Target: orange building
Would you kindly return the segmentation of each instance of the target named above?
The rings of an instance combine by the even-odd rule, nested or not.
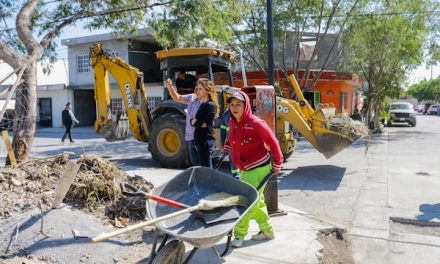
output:
[[[322,71],[320,78],[313,84],[311,92],[305,92],[304,95],[306,98],[313,106],[319,103],[324,104],[334,104],[337,113],[344,113],[353,114],[356,108],[360,112],[363,103],[362,96],[358,88],[362,87],[362,81],[354,74],[350,74],[332,71]],[[267,73],[263,71],[253,71],[251,72],[246,72],[248,86],[259,85],[268,85]],[[275,71],[275,77],[276,81],[279,80],[283,89],[283,97],[290,98],[290,92],[287,87],[286,80],[282,72],[283,71]],[[241,71],[233,73],[234,82],[234,86],[243,88],[242,75]],[[309,71],[309,79],[313,79],[319,74],[319,71]],[[299,71],[297,78],[300,81],[305,71]],[[216,77],[216,83],[221,83],[221,78]],[[294,72],[289,70],[288,75],[292,74]],[[312,82],[310,80],[306,82],[308,83]]]

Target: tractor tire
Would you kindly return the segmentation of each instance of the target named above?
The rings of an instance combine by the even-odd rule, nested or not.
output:
[[[178,240],[172,240],[159,250],[157,254],[154,258],[151,263],[154,264],[180,264],[183,262],[183,258],[185,253],[185,247],[183,242],[179,242]],[[177,256],[178,252],[180,252],[180,256]],[[179,247],[183,247],[179,249]]]
[[[283,161],[284,163],[288,161],[289,158],[293,155],[294,151],[294,148],[292,151],[285,153],[283,153],[283,157],[284,159]]]
[[[162,167],[169,168],[185,168],[190,166],[189,151],[188,144],[185,140],[185,116],[174,113],[168,113],[154,120],[149,141],[149,149],[154,160],[160,163]]]

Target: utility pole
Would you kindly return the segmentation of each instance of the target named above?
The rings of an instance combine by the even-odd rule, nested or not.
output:
[[[267,0],[267,33],[268,51],[267,49],[268,57],[268,77],[269,85],[274,86],[274,59],[273,36],[273,31],[272,0]],[[278,208],[278,196],[277,175],[270,178],[264,191],[264,194],[269,214],[276,215],[282,214]],[[275,108],[274,114],[276,114],[276,110]]]

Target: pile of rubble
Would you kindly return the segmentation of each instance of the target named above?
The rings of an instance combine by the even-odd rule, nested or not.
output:
[[[153,188],[152,184],[139,177],[130,177],[115,165],[96,155],[87,155],[75,160],[80,165],[78,173],[74,176],[74,180],[63,202],[86,212],[94,215],[105,222],[121,227],[133,222],[142,221],[145,217],[145,199],[141,197],[127,197],[122,194],[119,188],[120,182],[128,182],[147,192]],[[14,167],[3,168],[0,172],[0,219],[6,218],[34,208],[40,208],[43,212],[51,207],[54,197],[55,187],[63,175],[66,166],[69,160],[69,153],[58,155],[26,162]]]

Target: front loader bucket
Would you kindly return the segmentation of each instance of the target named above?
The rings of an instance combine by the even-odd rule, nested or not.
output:
[[[343,133],[325,116],[323,110],[319,108],[313,113],[311,118],[312,122],[312,132],[315,138],[316,145],[315,147],[328,159],[335,155],[347,147],[360,138],[360,135],[353,134],[350,130]]]
[[[127,139],[130,134],[129,122],[126,114],[122,113],[116,122],[112,122],[109,124],[105,126],[100,129],[100,133],[106,140],[107,141],[112,142]]]
[[[335,155],[350,145],[361,136],[357,136],[354,138],[335,131],[319,127],[314,127],[316,128],[312,128],[312,131],[315,136],[316,144],[316,148],[328,159]]]

